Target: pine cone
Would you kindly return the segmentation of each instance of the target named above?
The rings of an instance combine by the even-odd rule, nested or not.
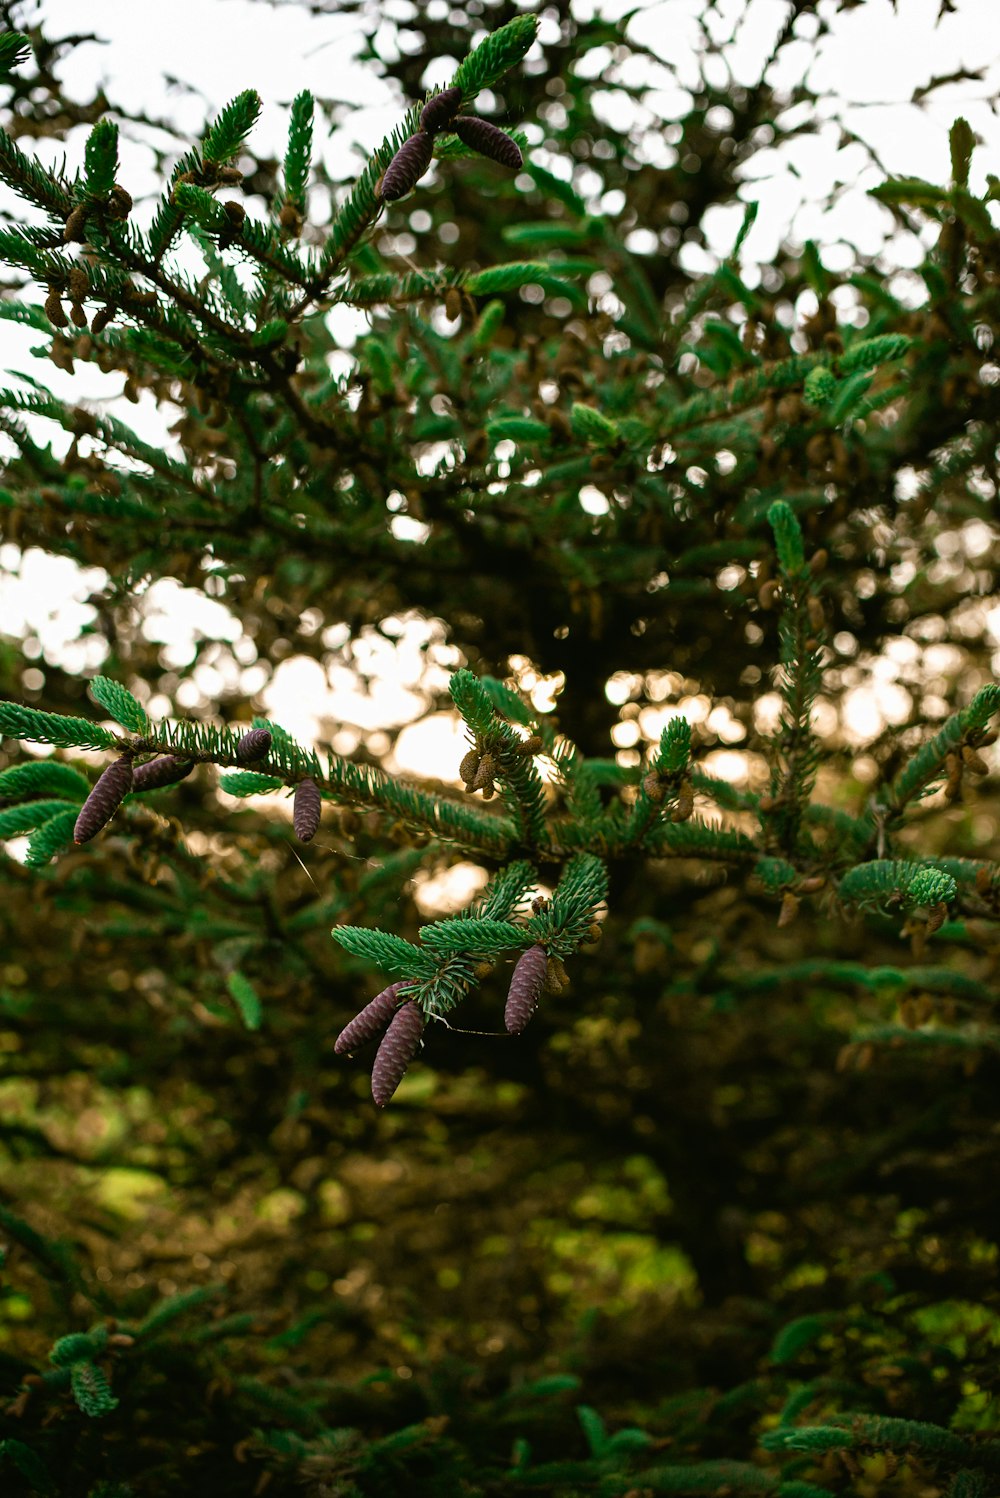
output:
[[[349,1054],[383,1031],[389,1023],[397,1009],[399,991],[408,986],[407,980],[400,980],[380,992],[350,1021],[337,1038],[334,1049],[336,1054]]]
[[[143,792],[167,786],[182,780],[194,769],[194,762],[171,755],[164,755],[134,768],[131,789],[133,793]]]
[[[493,124],[478,117],[459,115],[453,119],[451,127],[465,145],[491,159],[513,170],[519,169],[523,162],[521,151],[513,139]]]
[[[86,208],[82,205],[77,205],[70,212],[66,219],[63,237],[65,243],[84,243],[86,236]]]
[[[409,137],[402,145],[392,159],[383,176],[380,191],[383,200],[396,200],[408,193],[429,167],[433,152],[433,143],[431,135],[422,130]]]
[[[127,218],[133,207],[133,199],[126,189],[116,182],[109,195],[107,205],[108,217],[116,221],[120,221]]]
[[[384,1107],[391,1099],[418,1049],[424,1027],[423,1014],[416,1003],[408,1001],[401,1006],[390,1024],[376,1054],[372,1075],[372,1096],[377,1107]]]
[[[236,758],[239,763],[247,763],[259,760],[267,756],[271,748],[272,739],[269,731],[261,728],[253,728],[242,735],[236,747]]]
[[[470,784],[470,789],[474,791],[479,790],[489,791],[490,796],[493,792],[493,781],[498,768],[497,761],[493,754],[487,752],[482,755],[478,768]]]
[[[91,333],[100,334],[113,319],[117,311],[115,304],[109,302],[102,307],[94,314],[91,324]]]
[[[293,828],[298,839],[303,842],[310,842],[319,827],[322,803],[320,791],[314,780],[308,777],[297,784],[294,795],[293,806]]]
[[[453,86],[434,96],[425,106],[420,115],[420,130],[432,134],[449,128],[461,103],[463,91],[460,86]]]
[[[459,769],[460,776],[467,788],[471,788],[472,784],[476,777],[479,768],[481,756],[478,749],[472,747],[461,761]]]
[[[512,973],[504,1014],[505,1026],[509,1033],[518,1034],[524,1030],[534,1013],[546,977],[548,958],[544,946],[536,945],[523,952]]]
[[[107,767],[93,787],[79,814],[74,829],[74,842],[80,845],[92,839],[108,822],[132,787],[133,781],[132,761],[130,756],[124,755]]]
[[[64,328],[68,326],[68,320],[64,311],[59,293],[56,288],[50,288],[43,304],[44,311],[50,322],[55,328]]]

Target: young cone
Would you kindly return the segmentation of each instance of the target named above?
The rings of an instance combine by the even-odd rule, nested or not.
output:
[[[420,116],[420,129],[431,134],[449,128],[462,99],[462,87],[453,86],[432,97],[425,106]]]
[[[266,757],[271,747],[271,735],[268,730],[260,728],[253,728],[242,735],[236,747],[236,758],[239,763],[249,763]]]
[[[515,966],[511,979],[504,1015],[506,1029],[513,1034],[519,1034],[524,1030],[534,1013],[546,976],[548,964],[548,956],[543,946],[535,945],[523,953]]]
[[[430,134],[422,130],[409,137],[402,145],[392,159],[383,176],[380,193],[383,200],[396,200],[408,193],[429,167],[433,152],[433,142]]]
[[[384,1031],[397,1009],[399,991],[407,986],[407,980],[401,980],[389,986],[377,995],[350,1021],[337,1038],[334,1049],[336,1054],[349,1054]]]
[[[477,117],[458,115],[452,121],[450,127],[468,147],[511,169],[519,169],[523,161],[520,149],[512,138],[493,124]]]
[[[74,829],[74,842],[79,845],[91,840],[109,821],[133,785],[132,758],[126,755],[114,761],[102,774],[92,789],[79,814]]]
[[[372,1071],[372,1097],[378,1107],[384,1107],[391,1099],[418,1049],[424,1026],[424,1018],[416,1003],[407,1000],[397,1011],[378,1049]]]
[[[298,839],[304,843],[311,840],[319,827],[322,801],[320,791],[314,780],[308,777],[296,785],[293,803],[293,828]]]
[[[164,755],[134,768],[131,789],[133,793],[148,791],[170,785],[183,779],[194,769],[194,762],[171,755]]]

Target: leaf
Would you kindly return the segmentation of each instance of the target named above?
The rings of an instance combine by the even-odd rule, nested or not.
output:
[[[26,60],[33,54],[29,39],[23,34],[17,31],[6,31],[0,38],[0,75],[6,74]]]
[[[120,1403],[112,1392],[105,1374],[94,1362],[84,1361],[74,1365],[71,1370],[70,1379],[73,1395],[81,1412],[91,1418],[100,1418],[114,1410]]]
[[[50,819],[61,813],[72,815],[74,822],[79,812],[79,804],[58,800],[39,800],[0,810],[0,840],[10,839],[32,831],[40,827]]]
[[[238,797],[245,797],[269,792],[281,788],[284,782],[276,777],[249,771],[239,771],[220,775],[218,786],[228,794]]]
[[[57,1367],[70,1367],[74,1364],[100,1355],[107,1343],[109,1333],[105,1326],[92,1333],[71,1333],[57,1340],[49,1354],[49,1360]]]
[[[456,917],[439,921],[420,928],[421,941],[438,955],[479,954],[487,955],[522,947],[527,943],[525,929],[507,922],[474,917],[470,918]]]
[[[67,764],[52,760],[29,762],[10,767],[0,773],[0,798],[15,800],[26,796],[51,794],[62,797],[79,796],[81,800],[89,793],[90,783],[82,773]]]
[[[585,1405],[579,1405],[576,1412],[592,1456],[599,1458],[604,1455],[608,1445],[608,1440],[604,1424],[600,1416],[592,1407]]]
[[[799,1317],[786,1324],[777,1335],[771,1348],[770,1359],[773,1364],[779,1366],[788,1364],[826,1332],[830,1325],[840,1319],[835,1313],[815,1313]]]
[[[314,102],[313,95],[307,90],[302,90],[292,102],[288,144],[284,164],[284,199],[304,214],[306,203],[306,189],[309,173],[312,145]]]
[[[222,163],[228,161],[239,152],[259,116],[263,102],[255,90],[249,89],[240,93],[224,107],[205,135],[202,151],[205,162]]]
[[[103,199],[108,197],[115,185],[118,163],[118,126],[108,118],[103,118],[95,124],[88,137],[85,148],[85,170],[87,190],[91,197]]]
[[[400,977],[415,978],[431,975],[436,969],[436,963],[430,954],[397,936],[375,929],[347,926],[335,926],[330,934],[345,951],[368,960],[379,967]]]
[[[260,998],[250,981],[240,972],[231,972],[226,978],[227,986],[245,1027],[252,1032],[260,1028],[263,1018],[263,1010]]]
[[[462,86],[464,97],[469,101],[482,89],[491,87],[524,57],[535,41],[539,23],[536,15],[522,15],[515,18],[486,37],[482,43],[465,58],[456,71],[451,85]]]
[[[918,178],[891,177],[885,182],[869,190],[870,195],[875,197],[887,205],[905,205],[929,209],[939,209],[946,206],[948,195],[946,190]]]
[[[44,1495],[55,1494],[56,1490],[55,1485],[44,1464],[36,1452],[23,1443],[13,1438],[8,1438],[0,1441],[0,1467],[6,1459],[31,1485],[31,1490]]]
[[[99,674],[90,681],[89,688],[92,697],[101,706],[119,723],[129,731],[140,734],[148,732],[150,726],[148,717],[143,707],[127,689],[119,683]]]
[[[0,733],[28,741],[49,743],[60,747],[99,748],[115,747],[118,741],[115,735],[102,727],[86,719],[47,713],[11,701],[0,701]]]

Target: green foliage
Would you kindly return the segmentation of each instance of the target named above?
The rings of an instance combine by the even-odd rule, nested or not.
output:
[[[219,783],[221,789],[234,796],[244,797],[263,793],[280,788],[283,782],[277,777],[247,770],[220,776]]]
[[[0,1440],[0,1462],[19,1473],[30,1485],[32,1491],[45,1495],[53,1494],[57,1491],[54,1483],[45,1465],[36,1452],[22,1441],[12,1438]]]
[[[291,108],[288,145],[284,163],[284,200],[303,214],[306,210],[306,191],[308,183],[312,148],[314,101],[312,94],[308,90],[304,90],[295,97]]]
[[[793,578],[802,571],[805,562],[803,540],[801,527],[793,511],[787,503],[777,502],[768,509],[768,519],[773,531],[779,564],[783,575],[787,578]]]
[[[53,760],[27,762],[11,766],[0,772],[0,798],[7,800],[16,800],[28,797],[49,795],[82,799],[89,793],[90,783],[85,775],[70,765]]]
[[[118,168],[118,126],[107,118],[96,123],[88,137],[85,149],[85,171],[86,191],[92,199],[103,199],[107,197],[114,186]]]
[[[73,1333],[59,1339],[54,1345],[49,1355],[50,1361],[58,1367],[70,1367],[79,1362],[90,1360],[100,1355],[107,1345],[108,1333],[105,1327],[93,1333]]]
[[[117,741],[114,734],[85,719],[43,712],[14,702],[0,701],[0,733],[32,742],[46,743],[62,747],[73,747],[93,749],[113,747]]]
[[[28,59],[31,54],[31,47],[28,38],[20,32],[14,31],[6,31],[0,37],[0,74],[8,73]]]
[[[81,1361],[73,1364],[70,1370],[70,1378],[73,1397],[82,1413],[92,1419],[99,1419],[111,1413],[118,1405],[119,1401],[112,1393],[105,1374],[100,1367],[89,1361]]]
[[[237,95],[220,113],[205,134],[202,147],[202,154],[206,162],[220,164],[231,160],[242,148],[259,116],[263,101],[255,90],[249,89]]]
[[[592,407],[576,402],[571,409],[571,421],[574,432],[584,441],[600,446],[614,444],[620,440],[620,433],[616,423]]]
[[[58,799],[42,799],[36,801],[0,810],[0,838],[4,839],[16,837],[40,827],[51,818],[60,813],[73,813],[74,820],[80,807]]]
[[[239,1013],[241,1019],[247,1030],[254,1031],[259,1029],[263,1020],[263,1008],[259,997],[253,985],[241,972],[231,972],[227,977],[227,986]]]
[[[492,87],[522,59],[534,43],[538,28],[538,18],[532,15],[521,15],[491,33],[465,58],[457,69],[452,81],[453,85],[462,87],[465,99],[470,100],[483,89]]]
[[[826,406],[833,398],[837,389],[837,380],[832,371],[824,366],[818,366],[808,372],[803,385],[803,398],[808,405],[818,407]]]
[[[956,883],[953,877],[941,869],[903,861],[877,860],[870,863],[859,864],[845,873],[839,884],[839,897],[848,905],[880,909],[894,904],[904,909],[916,905],[931,905],[952,900],[956,893]]]
[[[102,676],[93,677],[89,685],[90,693],[96,702],[105,708],[116,721],[131,732],[139,734],[145,733],[149,727],[149,721],[144,709],[131,693],[119,683]]]

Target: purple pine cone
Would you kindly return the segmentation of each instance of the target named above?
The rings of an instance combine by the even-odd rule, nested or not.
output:
[[[511,169],[520,169],[523,160],[521,152],[515,141],[510,136],[488,121],[476,117],[459,115],[454,118],[450,127],[468,147]]]
[[[543,946],[535,945],[522,954],[513,970],[505,1010],[505,1025],[508,1032],[517,1034],[523,1031],[534,1014],[546,975],[547,967],[547,954]]]
[[[261,728],[253,728],[242,735],[236,747],[236,758],[239,763],[247,763],[259,760],[267,756],[270,752],[272,739],[269,731]]]
[[[453,86],[432,97],[425,106],[420,116],[420,129],[431,134],[449,128],[454,117],[461,103],[463,91],[460,86]]]
[[[407,194],[429,167],[433,152],[433,143],[431,135],[422,130],[409,137],[401,146],[393,157],[382,178],[380,194],[383,200],[396,200]]]
[[[293,828],[298,839],[304,843],[311,840],[319,827],[322,801],[320,791],[314,780],[308,777],[297,784],[294,794],[293,805]]]
[[[133,793],[143,792],[167,786],[182,780],[194,769],[194,762],[171,755],[165,755],[138,766],[134,769],[131,789]]]
[[[338,1037],[334,1047],[336,1055],[350,1053],[384,1031],[398,1008],[398,992],[408,986],[407,980],[400,980],[385,989],[377,995],[351,1020]]]
[[[74,842],[79,845],[91,840],[108,822],[132,787],[133,781],[132,761],[130,756],[122,756],[107,767],[93,787],[79,814],[74,829]]]
[[[414,1001],[406,1001],[399,1009],[389,1026],[376,1054],[372,1074],[372,1096],[377,1107],[384,1107],[391,1099],[418,1049],[424,1027],[423,1013]]]

